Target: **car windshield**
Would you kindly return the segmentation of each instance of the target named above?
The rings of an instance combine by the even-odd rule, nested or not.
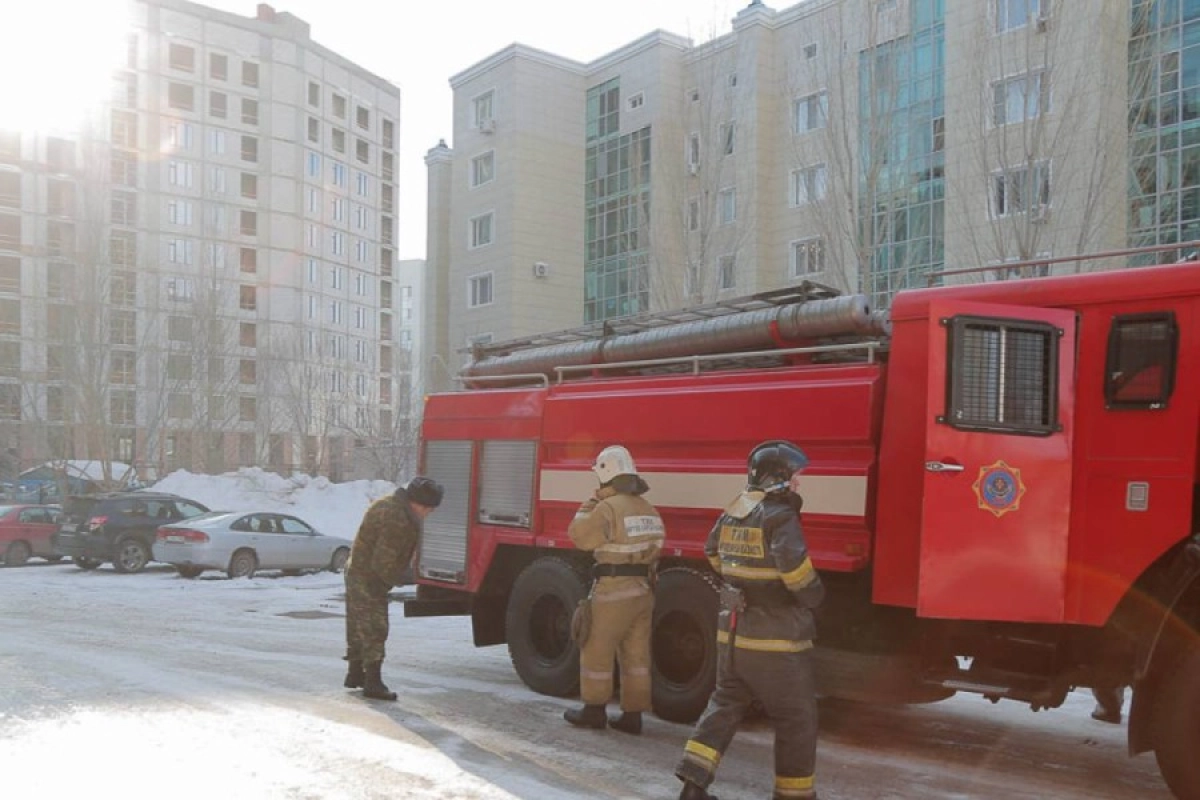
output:
[[[8,505],[0,506],[0,516],[5,515],[11,511],[16,507],[14,506]]]

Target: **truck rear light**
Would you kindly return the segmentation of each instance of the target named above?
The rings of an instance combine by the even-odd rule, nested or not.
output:
[[[156,539],[159,541],[177,541],[181,540],[186,543],[193,544],[201,544],[209,542],[209,536],[201,531],[189,529],[167,528],[159,528],[156,532]]]

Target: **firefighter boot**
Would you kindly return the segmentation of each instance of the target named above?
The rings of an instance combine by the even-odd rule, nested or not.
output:
[[[564,712],[564,719],[574,726],[587,728],[602,729],[606,727],[608,721],[605,712],[604,705],[585,705],[580,709],[571,709]]]
[[[678,800],[719,800],[716,796],[708,794],[705,789],[690,781],[685,781]]]
[[[641,712],[624,712],[618,717],[611,717],[608,722],[611,727],[617,730],[634,735],[639,735],[642,731],[642,716]]]
[[[358,688],[362,688],[364,681],[363,661],[355,659],[348,659],[348,670],[344,682],[344,687],[352,689]]]
[[[396,693],[391,691],[383,682],[381,676],[382,661],[369,662],[364,665],[365,673],[365,678],[363,686],[363,696],[368,698],[391,701],[395,701],[397,697]]]

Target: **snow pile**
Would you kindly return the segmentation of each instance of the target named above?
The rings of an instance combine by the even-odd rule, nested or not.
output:
[[[221,475],[205,475],[179,470],[170,474],[155,484],[152,490],[172,493],[198,502],[214,510],[245,510],[268,511],[291,514],[301,518],[323,533],[353,540],[358,524],[370,503],[394,491],[396,484],[380,480],[362,480],[336,484],[323,477],[313,477],[299,473],[287,478],[254,466]]]

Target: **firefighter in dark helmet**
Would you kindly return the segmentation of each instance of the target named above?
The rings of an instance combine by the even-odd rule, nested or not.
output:
[[[567,530],[577,548],[592,552],[594,559],[590,630],[580,644],[580,677],[583,708],[565,711],[564,718],[575,726],[600,729],[609,724],[622,732],[641,734],[642,712],[649,709],[651,700],[650,651],[653,604],[652,574],[664,541],[664,528],[660,515],[642,495],[650,488],[639,475],[628,449],[611,445],[600,452],[592,469],[601,484],[582,506]],[[608,720],[604,709],[613,691],[613,670],[614,656],[619,664],[621,716]]]
[[[706,790],[745,713],[756,699],[764,707],[775,728],[775,774],[773,800],[813,800],[817,726],[817,713],[811,648],[816,633],[812,610],[823,600],[824,589],[810,559],[798,519],[802,501],[798,491],[798,477],[809,461],[801,449],[787,441],[768,441],[755,447],[748,458],[748,486],[727,507],[708,535],[705,551],[711,565],[724,579],[718,628],[719,661],[715,691],[688,742],[675,773],[685,783],[679,800],[704,800],[712,797]]]
[[[389,627],[388,605],[390,589],[400,582],[419,543],[424,518],[440,504],[443,497],[443,487],[429,477],[413,477],[406,486],[376,501],[368,508],[357,532],[345,570],[347,651],[348,671],[343,684],[348,688],[362,688],[365,697],[395,701],[396,695],[382,682],[381,669]]]

